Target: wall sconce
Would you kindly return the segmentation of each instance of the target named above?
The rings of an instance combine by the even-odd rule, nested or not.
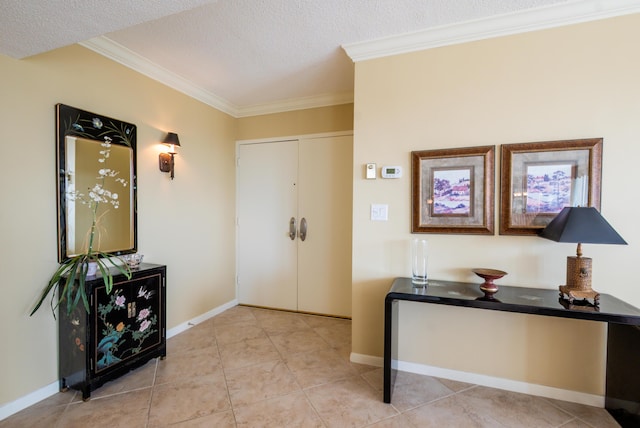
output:
[[[170,151],[167,153],[159,153],[159,168],[161,172],[170,172],[170,176],[173,181],[174,177],[174,165],[175,147],[180,145],[179,139],[176,133],[169,132],[162,143],[170,147]]]

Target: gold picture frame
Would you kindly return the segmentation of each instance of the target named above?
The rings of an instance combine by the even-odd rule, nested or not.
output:
[[[412,178],[412,233],[448,233],[494,235],[494,206],[495,146],[479,146],[474,147],[418,151],[411,152]]]
[[[501,145],[501,197],[499,235],[536,235],[566,206],[592,206],[600,211],[602,154],[603,138],[598,138],[509,144]]]

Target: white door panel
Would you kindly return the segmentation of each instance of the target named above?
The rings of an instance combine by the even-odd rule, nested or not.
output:
[[[352,136],[343,136],[300,140],[299,153],[300,160],[298,205],[300,218],[307,219],[308,229],[306,240],[298,243],[298,310],[308,312],[351,317],[351,293],[352,177]]]
[[[239,241],[238,266],[238,299],[240,303],[283,309],[297,310],[297,239],[291,240],[289,236],[289,221],[291,217],[297,218],[297,182],[298,156],[297,141],[285,141],[285,142],[239,145],[238,202],[238,237]]]

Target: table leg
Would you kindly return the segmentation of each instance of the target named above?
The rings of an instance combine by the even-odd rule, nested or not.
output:
[[[397,310],[398,302],[388,297],[385,300],[385,316],[384,339],[384,358],[383,381],[383,400],[386,404],[391,402],[391,395],[393,388],[393,384],[395,379],[396,371],[392,366],[394,360],[397,360],[397,351],[398,329]]]
[[[640,427],[640,370],[640,327],[631,325],[609,323],[608,326],[605,407],[622,427]]]

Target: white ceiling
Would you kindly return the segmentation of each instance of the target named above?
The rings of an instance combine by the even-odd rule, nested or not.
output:
[[[79,43],[237,117],[298,108],[342,103],[352,101],[354,61],[405,51],[414,50],[624,14],[640,12],[640,0],[216,0],[82,0],[0,0],[0,53],[15,58],[23,58],[75,43]]]

